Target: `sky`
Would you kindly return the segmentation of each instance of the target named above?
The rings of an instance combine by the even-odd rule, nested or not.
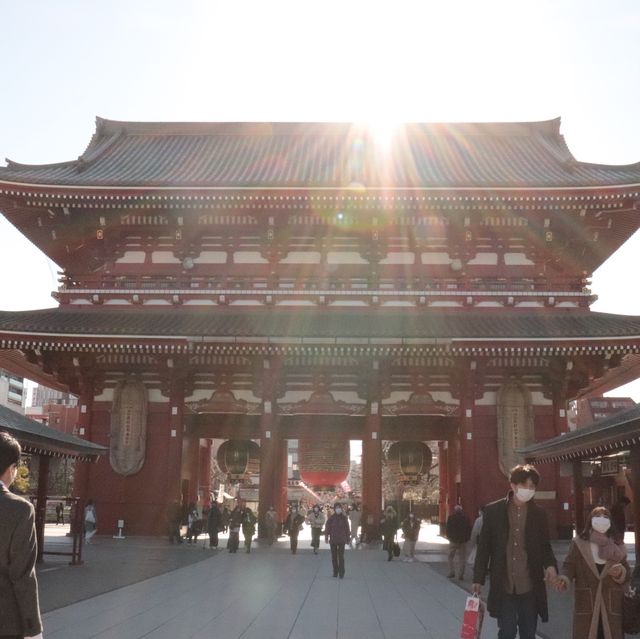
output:
[[[327,0],[323,2],[244,0],[217,2],[212,0],[150,1],[23,0],[3,3],[0,27],[2,62],[0,109],[0,157],[31,164],[71,160],[81,155],[95,129],[95,116],[121,120],[180,121],[356,121],[386,126],[402,121],[525,121],[562,117],[562,133],[577,160],[608,164],[626,164],[640,161],[640,37],[640,3],[635,0],[437,1]],[[50,294],[57,286],[56,267],[2,218],[0,222],[0,310],[17,310],[55,306]],[[592,310],[640,315],[640,299],[629,279],[638,272],[639,232],[594,274],[592,289],[599,297]],[[639,382],[617,391],[640,401]]]

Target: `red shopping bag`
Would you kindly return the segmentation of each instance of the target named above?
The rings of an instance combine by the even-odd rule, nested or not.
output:
[[[461,630],[460,639],[479,639],[480,637],[484,614],[484,605],[477,595],[467,597],[466,602]]]

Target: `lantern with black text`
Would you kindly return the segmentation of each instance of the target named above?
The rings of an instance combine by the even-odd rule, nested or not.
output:
[[[242,480],[249,476],[259,472],[260,462],[260,449],[257,443],[250,440],[227,440],[221,444],[217,452],[216,459],[221,471],[227,474],[230,479],[238,480]]]
[[[431,450],[425,442],[405,441],[392,443],[387,453],[387,463],[391,471],[399,480],[402,484],[415,484],[419,482],[423,475],[427,473],[431,466],[432,458]]]
[[[301,479],[307,484],[318,489],[332,489],[346,480],[350,469],[350,450],[349,441],[340,441],[305,439],[299,439],[299,466]]]

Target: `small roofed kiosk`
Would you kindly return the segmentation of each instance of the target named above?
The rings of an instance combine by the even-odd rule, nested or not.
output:
[[[305,440],[305,451],[343,450],[320,442],[362,441],[364,522],[377,522],[382,503],[382,442],[435,442],[431,472],[440,474],[440,521],[460,502],[468,513],[505,493],[509,469],[522,458],[515,451],[567,431],[567,400],[640,349],[640,318],[591,312],[590,275],[639,228],[640,165],[608,166],[576,161],[560,133],[560,121],[470,124],[404,124],[386,144],[368,127],[341,123],[146,123],[99,120],[88,147],[77,160],[42,166],[9,163],[0,170],[0,211],[61,268],[58,308],[0,313],[0,348],[17,350],[80,396],[80,436],[111,448],[109,457],[77,473],[77,492],[95,498],[107,528],[124,518],[128,534],[164,533],[169,502],[209,497],[212,439],[252,440],[260,445],[259,516],[272,504],[285,517],[288,439]],[[562,504],[571,500],[571,483],[554,465],[543,475],[539,498],[557,532],[572,523]],[[314,471],[335,475],[337,456],[314,459]]]
[[[0,430],[8,433],[18,440],[22,448],[23,454],[38,457],[38,475],[36,507],[36,536],[38,544],[38,561],[41,561],[44,548],[44,532],[50,463],[52,458],[71,458],[87,464],[95,463],[99,457],[108,451],[105,447],[56,430],[16,412],[5,406],[0,405]]]
[[[640,405],[598,421],[590,425],[524,448],[521,452],[528,461],[535,463],[572,463],[575,522],[576,530],[581,531],[585,526],[583,462],[597,461],[603,464],[609,458],[616,462],[622,454],[627,453],[630,472],[629,482],[633,495],[632,502],[636,557],[640,556],[640,535],[637,530],[640,523]]]

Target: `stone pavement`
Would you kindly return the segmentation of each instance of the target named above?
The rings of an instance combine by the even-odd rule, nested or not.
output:
[[[346,550],[346,579],[333,579],[329,551],[324,547],[316,557],[309,548],[307,539],[301,539],[298,555],[291,555],[284,539],[272,547],[259,546],[249,554],[240,551],[234,556],[225,551],[202,551],[202,542],[197,546],[163,547],[171,557],[177,555],[196,562],[47,612],[44,621],[46,639],[82,639],[92,637],[104,639],[202,639],[206,638],[281,639],[285,638],[404,639],[451,639],[459,636],[466,592],[422,563],[387,562],[384,554],[378,549]],[[92,561],[100,562],[105,582],[113,584],[116,580],[108,574],[121,572],[120,554],[129,552],[128,542],[138,556],[129,555],[133,565],[148,551],[159,552],[160,546],[148,540],[115,540],[95,537],[96,543],[88,547],[85,566],[69,567],[46,563],[39,575],[44,602],[49,596],[47,589],[66,590],[64,584],[71,579],[81,586],[84,582],[88,596],[95,591],[99,576],[91,567]],[[494,620],[486,619],[486,636],[497,636]],[[111,556],[111,563],[100,559],[98,555]],[[83,589],[76,587],[71,597],[76,597]]]
[[[329,552],[324,543],[317,557],[309,550],[308,529],[302,532],[297,556],[291,556],[285,537],[272,547],[258,545],[250,554],[204,551],[202,538],[197,545],[170,546],[163,538],[131,538],[120,541],[98,536],[85,551],[85,565],[70,568],[62,558],[49,558],[38,570],[45,625],[45,637],[80,639],[91,637],[127,639],[148,638],[295,638],[315,639],[334,638],[431,638],[454,639],[459,636],[463,606],[470,583],[470,569],[464,583],[446,579],[446,541],[437,536],[436,526],[422,526],[416,563],[388,562],[379,547],[346,551],[346,579],[333,579]],[[570,637],[572,596],[550,592],[550,623],[539,625],[539,635],[545,639],[566,639]],[[45,548],[63,547],[66,542],[62,529],[48,526]],[[497,637],[495,621],[487,616],[482,637]],[[566,553],[568,542],[554,542],[554,549],[560,562]]]

